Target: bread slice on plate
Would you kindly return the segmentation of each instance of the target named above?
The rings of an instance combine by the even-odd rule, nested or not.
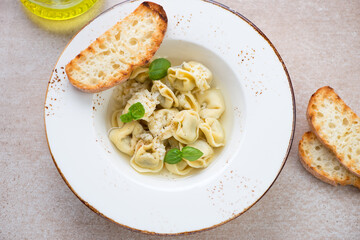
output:
[[[313,131],[321,142],[332,151],[343,166],[356,175],[360,177],[360,119],[344,102],[335,92],[331,87],[326,86],[321,88],[314,93],[311,98],[307,110],[307,115],[308,121]]]
[[[72,84],[79,89],[86,92],[99,92],[115,86],[128,78],[135,67],[143,65],[149,62],[159,47],[164,37],[167,27],[167,17],[165,12],[160,5],[150,2],[143,2],[137,9],[103,34],[98,38],[66,65],[66,72],[69,79]]]
[[[323,181],[332,185],[352,185],[360,189],[360,178],[356,176],[350,172],[344,167],[340,163],[337,159],[335,155],[320,142],[317,138],[314,133],[310,132],[306,132],[303,136],[299,143],[299,152],[300,160],[305,169],[309,171],[313,175],[319,179]]]

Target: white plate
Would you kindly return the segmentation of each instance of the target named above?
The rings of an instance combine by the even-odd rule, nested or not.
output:
[[[101,34],[136,8],[142,1],[129,1],[116,5],[99,16],[82,29],[70,42],[61,55],[55,67],[49,83],[45,105],[45,122],[49,148],[58,169],[66,183],[79,199],[94,211],[109,219],[126,227],[148,233],[167,234],[174,234],[197,231],[212,228],[233,219],[251,207],[265,194],[279,174],[286,160],[293,138],[295,119],[295,102],[290,79],[283,62],[274,47],[261,31],[241,15],[218,3],[198,0],[155,1],[163,6],[168,16],[169,24],[165,39],[157,54],[175,60],[196,60],[206,65],[213,72],[216,85],[224,92],[227,109],[223,121],[227,136],[226,145],[208,168],[185,178],[179,178],[168,175],[139,174],[130,167],[128,159],[124,158],[108,140],[107,132],[110,127],[108,104],[113,89],[97,94],[82,93],[71,86],[63,69],[66,64]]]

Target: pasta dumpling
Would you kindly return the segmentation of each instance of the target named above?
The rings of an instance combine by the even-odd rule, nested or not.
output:
[[[225,136],[224,131],[220,123],[217,119],[213,118],[209,118],[205,119],[205,122],[201,123],[199,127],[200,129],[204,134],[208,143],[213,147],[217,147],[224,146]]]
[[[158,91],[160,93],[159,97],[160,105],[164,108],[169,109],[173,107],[178,107],[179,103],[177,98],[171,89],[165,85],[165,84],[160,81],[154,81],[153,84],[151,91],[154,92]]]
[[[176,115],[179,111],[177,109],[173,108],[174,109],[164,109],[156,110],[152,116],[151,117],[149,122],[148,123],[149,130],[153,136],[157,137],[162,140],[163,140],[167,139],[171,137],[173,133],[173,120]]]
[[[120,117],[122,114],[122,110],[118,110],[116,111],[112,114],[111,123],[112,127],[121,127],[125,124],[121,121]]]
[[[135,152],[130,161],[130,164],[136,171],[141,172],[159,172],[163,167],[163,161],[165,154],[165,148],[163,144],[162,144],[157,140],[155,140],[151,142],[147,142],[147,143],[141,140],[136,144],[135,151]]]
[[[176,114],[176,115],[173,121],[174,123],[174,127],[173,134],[174,138],[180,142],[185,144],[189,144],[195,142],[197,139],[199,135],[199,127],[200,119],[198,113],[192,110],[183,110]]]
[[[174,174],[181,175],[181,176],[186,175],[191,172],[193,168],[189,166],[187,162],[184,160],[183,160],[178,163],[174,164],[171,164],[165,163],[165,166],[168,171]]]
[[[109,138],[120,151],[126,154],[131,156],[133,155],[136,143],[137,143],[138,137],[144,130],[140,123],[134,121],[129,123],[124,124],[124,126],[120,128],[115,128],[111,130],[109,134]]]
[[[140,83],[144,83],[145,81],[149,79],[149,74],[148,76],[149,69],[146,67],[137,67],[131,74],[129,79],[134,79],[138,82]]]
[[[178,94],[177,96],[179,103],[179,107],[186,110],[192,110],[196,112],[199,112],[200,107],[198,102],[192,93],[190,91],[188,92],[183,92]]]
[[[204,154],[200,158],[194,161],[189,161],[185,159],[188,165],[194,168],[204,168],[208,166],[210,164],[214,154],[214,152],[213,150],[206,141],[202,140],[198,140],[194,143],[187,145],[198,149]]]
[[[223,97],[219,89],[210,89],[206,91],[196,94],[197,99],[200,105],[200,111],[199,113],[200,117],[204,119],[209,118],[214,118],[218,119],[222,115],[225,110],[225,105]]]
[[[196,87],[196,83],[195,78],[192,73],[188,71],[181,68],[176,67],[170,67],[168,70],[168,75],[167,77],[171,85],[176,89],[183,92],[185,91],[189,91],[195,88]]]
[[[183,65],[183,69],[187,70],[188,71],[194,76],[196,85],[201,91],[204,91],[210,88],[210,84],[212,80],[212,74],[210,70],[200,63],[193,61],[189,61],[191,62],[184,62]]]

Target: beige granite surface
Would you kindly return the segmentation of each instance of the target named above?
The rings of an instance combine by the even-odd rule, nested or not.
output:
[[[268,36],[280,53],[285,62],[291,77],[296,97],[296,131],[293,146],[286,164],[277,181],[264,197],[251,209],[233,221],[212,230],[188,236],[168,237],[166,239],[360,239],[360,191],[353,187],[334,187],[321,182],[306,172],[300,164],[297,154],[297,144],[304,131],[308,130],[305,114],[306,105],[310,96],[316,89],[325,85],[331,85],[356,112],[360,114],[360,0],[354,0],[244,0],[238,1],[218,0],[241,13],[253,22]],[[56,32],[46,30],[43,23],[36,18],[31,20],[24,12],[18,0],[0,0],[0,113],[0,239],[162,239],[166,237],[150,236],[127,230],[97,215],[80,202],[66,185],[58,173],[53,163],[47,147],[43,119],[43,106],[47,84],[51,71],[60,53],[77,29],[67,30],[67,26],[53,25],[49,28],[61,29]],[[107,0],[90,14],[96,14],[120,1],[118,0]],[[84,21],[80,19],[75,21],[81,25]]]

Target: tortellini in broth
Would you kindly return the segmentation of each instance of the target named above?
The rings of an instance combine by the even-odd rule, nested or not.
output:
[[[225,145],[225,133],[221,124],[221,117],[225,110],[225,103],[221,91],[211,86],[213,76],[210,70],[202,64],[194,61],[185,62],[179,67],[169,67],[167,76],[159,80],[149,80],[149,66],[137,67],[132,73],[129,80],[119,85],[114,91],[114,98],[117,103],[110,120],[112,128],[109,133],[109,139],[120,151],[130,156],[130,164],[138,173],[156,173],[161,172],[165,169],[170,173],[181,176],[187,175],[194,169],[206,168],[214,158],[214,149]],[[195,148],[202,152],[201,158],[191,161],[184,158],[173,164],[164,161],[167,151],[176,148],[180,151],[187,146]],[[125,123],[121,120],[121,115],[129,113],[131,106],[136,103],[141,103],[145,110],[144,116],[140,119]]]
[[[196,96],[200,105],[200,111],[199,113],[200,117],[204,119],[209,118],[214,118],[218,119],[222,115],[225,110],[225,103],[222,95],[219,89],[209,89],[209,90],[202,92],[196,94]]]
[[[110,139],[119,150],[124,153],[131,156],[133,155],[135,147],[136,144],[140,134],[144,131],[142,125],[137,122],[133,121],[135,122],[126,123],[123,127],[119,128],[115,128],[110,131],[109,136]]]
[[[189,166],[193,167],[194,168],[204,168],[208,166],[211,162],[214,154],[214,150],[213,149],[206,141],[202,140],[198,140],[194,143],[187,145],[198,149],[203,152],[203,156],[198,159],[194,161],[191,161],[185,160]]]
[[[163,161],[165,154],[165,147],[156,140],[152,142],[147,142],[147,143],[141,140],[137,143],[136,147],[135,152],[130,161],[131,166],[136,170],[139,172],[159,172],[163,167]]]
[[[192,110],[196,112],[199,112],[200,108],[198,101],[196,99],[193,94],[189,91],[190,92],[183,92],[178,94],[177,96],[179,103],[179,107],[186,110]]]
[[[190,110],[183,110],[178,113],[177,114],[173,120],[174,125],[174,129],[173,134],[174,138],[180,142],[185,144],[189,144],[195,142],[197,139],[199,135],[199,129],[200,119],[198,113],[194,111]]]
[[[206,121],[202,123],[201,123],[199,127],[204,134],[208,143],[213,147],[217,147],[224,146],[225,136],[224,131],[220,123],[217,119],[213,118],[208,118],[204,120]]]
[[[178,107],[179,105],[178,99],[177,98],[171,89],[164,84],[160,81],[154,81],[151,91],[154,92],[159,92],[160,94],[158,98],[159,98],[160,104],[163,108],[169,109],[173,107]]]

